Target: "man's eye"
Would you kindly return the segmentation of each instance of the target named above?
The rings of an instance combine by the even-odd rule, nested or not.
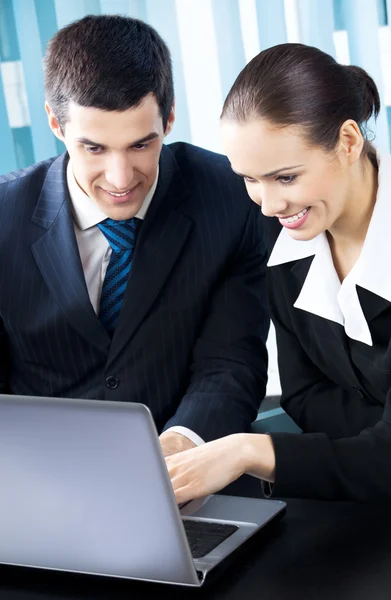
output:
[[[297,176],[296,175],[286,176],[282,176],[282,175],[277,177],[277,181],[280,181],[283,185],[287,185],[291,184],[296,180]]]
[[[139,143],[141,144],[135,144],[135,145],[131,147],[136,150],[142,150],[147,148],[148,146],[149,145],[145,143],[143,144]]]
[[[88,152],[92,154],[95,154],[99,153],[102,149],[102,147],[98,146],[86,146],[87,153]]]

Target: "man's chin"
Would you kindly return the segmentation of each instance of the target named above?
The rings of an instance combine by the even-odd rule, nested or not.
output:
[[[136,206],[113,206],[102,208],[102,211],[110,218],[117,220],[127,220],[132,218],[136,216],[140,210],[139,204]]]
[[[124,220],[132,218],[137,215],[141,208],[143,203],[142,201],[131,201],[120,203],[122,202],[102,202],[101,198],[98,199],[94,198],[95,202],[101,211],[108,217],[117,220]]]

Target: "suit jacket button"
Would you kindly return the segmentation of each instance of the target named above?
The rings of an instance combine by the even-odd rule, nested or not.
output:
[[[364,398],[365,396],[363,392],[359,387],[355,386],[353,386],[353,389],[355,392],[360,398]]]
[[[116,389],[117,388],[119,384],[119,379],[116,377],[110,376],[106,378],[106,387],[112,390]]]

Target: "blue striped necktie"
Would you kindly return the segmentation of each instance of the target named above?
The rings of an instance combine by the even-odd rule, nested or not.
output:
[[[108,218],[97,225],[105,236],[112,249],[112,253],[103,283],[99,309],[99,318],[108,332],[112,335],[117,324],[126,289],[127,282],[131,267],[135,244],[138,227],[141,222],[139,219],[134,218],[126,220],[115,220]]]

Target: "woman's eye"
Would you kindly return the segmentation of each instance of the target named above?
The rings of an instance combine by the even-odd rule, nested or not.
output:
[[[255,179],[250,177],[244,176],[244,180],[249,183],[252,183],[256,181]]]
[[[287,185],[291,184],[295,181],[297,176],[296,175],[292,175],[290,176],[279,176],[277,177],[277,181],[280,181],[283,185]]]

